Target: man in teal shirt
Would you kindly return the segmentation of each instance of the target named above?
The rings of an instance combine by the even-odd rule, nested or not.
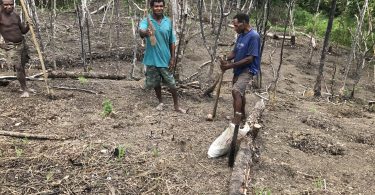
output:
[[[159,101],[158,110],[162,110],[164,105],[162,100],[161,89],[161,82],[168,86],[172,95],[175,111],[186,113],[186,110],[179,107],[176,85],[175,80],[169,69],[172,69],[175,65],[175,46],[176,38],[173,32],[171,20],[163,14],[165,0],[150,0],[150,6],[152,10],[152,14],[149,15],[140,22],[139,29],[140,36],[146,39],[146,48],[144,56],[143,63],[146,67],[146,79],[145,86],[147,89],[154,88],[157,97]]]

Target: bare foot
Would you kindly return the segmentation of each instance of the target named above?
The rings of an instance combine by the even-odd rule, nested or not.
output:
[[[159,103],[159,104],[156,108],[156,110],[161,111],[164,109],[164,104],[163,103]]]
[[[177,108],[176,110],[175,108],[175,111],[180,113],[185,114],[187,113],[187,110],[181,108]]]
[[[21,95],[20,97],[23,98],[28,98],[29,97],[29,93],[26,91],[24,91]]]

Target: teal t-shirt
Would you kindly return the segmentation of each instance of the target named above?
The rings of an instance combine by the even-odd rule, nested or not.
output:
[[[168,17],[164,16],[160,23],[160,25],[150,14],[148,16],[154,27],[155,31],[154,35],[155,35],[157,41],[156,45],[152,46],[150,42],[150,38],[148,36],[146,39],[146,48],[143,60],[143,64],[147,66],[168,67],[171,56],[170,51],[170,44],[174,43],[176,42],[176,38],[173,31],[171,21]],[[139,28],[142,30],[147,30],[148,26],[147,18],[144,18],[140,23]]]

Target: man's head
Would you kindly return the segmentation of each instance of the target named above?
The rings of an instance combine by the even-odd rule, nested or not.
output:
[[[150,2],[150,6],[154,15],[161,16],[163,15],[163,12],[165,4],[164,0],[151,0]]]
[[[2,9],[5,13],[9,14],[13,12],[14,8],[14,1],[12,0],[3,0],[2,3]]]
[[[235,30],[238,34],[243,33],[250,27],[249,22],[249,16],[247,14],[241,13],[239,13],[233,17],[233,22],[234,28]]]

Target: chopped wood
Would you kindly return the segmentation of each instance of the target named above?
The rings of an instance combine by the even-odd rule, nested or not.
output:
[[[273,39],[283,39],[283,35],[278,35],[274,33],[267,33],[267,37],[269,37]],[[291,40],[291,36],[285,36],[285,39],[290,40]]]
[[[48,75],[49,78],[69,78],[76,79],[80,77],[90,78],[99,79],[106,79],[119,80],[123,80],[129,78],[125,75],[121,75],[104,73],[86,72],[77,72],[59,71],[51,71]]]
[[[246,121],[251,127],[250,134],[252,136],[247,136],[242,140],[237,154],[235,163],[232,172],[229,189],[229,194],[232,195],[244,194],[247,190],[247,184],[249,180],[250,170],[253,165],[253,160],[252,158],[255,146],[254,140],[257,136],[260,126],[258,123],[265,108],[264,100],[259,100],[256,104]]]
[[[52,88],[66,90],[74,90],[84,92],[93,94],[98,95],[99,93],[103,93],[101,91],[99,92],[91,90],[79,88],[70,87],[60,86],[52,86]]]
[[[104,11],[105,8],[106,10],[107,6],[108,5],[102,5],[102,6],[98,8],[98,9],[91,12],[90,14],[95,14],[99,12]]]
[[[69,139],[56,135],[49,135],[33,134],[17,132],[7,131],[1,131],[0,129],[0,135],[5,136],[15,137],[22,138],[34,139],[47,140],[64,140]]]

